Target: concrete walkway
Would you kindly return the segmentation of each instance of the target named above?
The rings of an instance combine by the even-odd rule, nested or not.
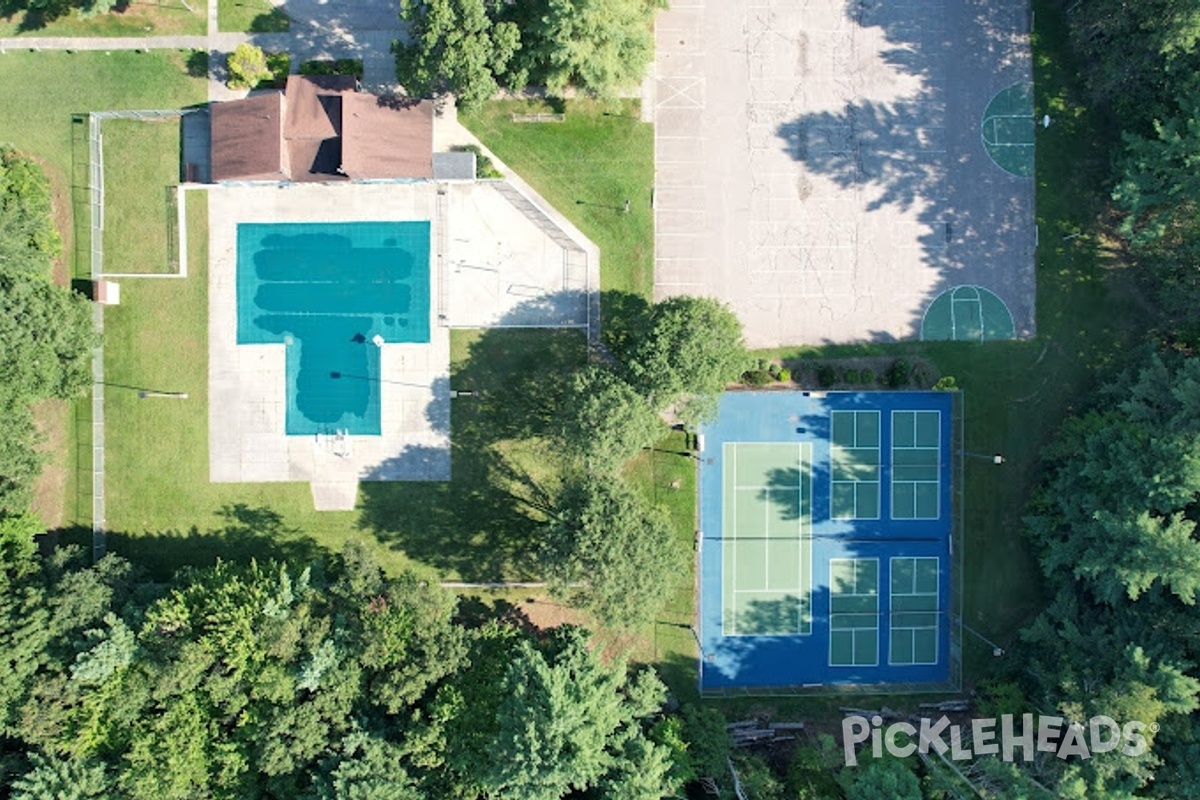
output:
[[[307,60],[349,58],[362,60],[364,65],[363,85],[377,92],[394,88],[396,81],[391,42],[405,35],[399,17],[399,0],[288,0],[278,3],[292,20],[288,32],[255,34],[219,32],[216,0],[208,2],[207,35],[128,37],[20,37],[0,38],[0,52],[55,50],[59,51],[176,50],[203,50],[209,53],[209,99],[215,101],[245,97],[246,91],[227,88],[226,55],[240,44],[250,42],[267,51],[290,53],[293,71],[298,71],[300,63]]]

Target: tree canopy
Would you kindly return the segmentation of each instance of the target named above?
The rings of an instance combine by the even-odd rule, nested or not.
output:
[[[453,596],[408,574],[387,578],[360,547],[352,546],[340,557],[303,566],[274,563],[187,568],[167,585],[148,582],[129,564],[112,554],[87,567],[78,548],[64,548],[47,560],[29,548],[29,530],[8,519],[0,525],[0,764],[16,765],[4,780],[18,797],[231,798],[410,800],[427,797],[558,799],[585,788],[601,798],[661,798],[678,789],[671,749],[650,736],[665,700],[665,688],[649,670],[631,671],[621,659],[603,659],[583,629],[562,628],[540,635],[495,620],[475,629],[458,620]]]
[[[646,399],[611,369],[592,365],[573,376],[570,395],[566,399],[560,421],[560,434],[564,450],[568,457],[587,470],[610,473],[617,470],[640,451],[661,439],[664,433],[664,424]]]
[[[591,611],[605,623],[626,628],[652,619],[661,611],[682,570],[683,559],[664,513],[650,504],[619,478],[581,477],[569,482],[561,491],[555,516],[547,526],[539,559],[552,591]]]
[[[520,13],[525,19],[521,25],[522,43],[519,60],[532,80],[545,85],[552,94],[561,95],[568,87],[575,87],[596,96],[613,97],[620,89],[639,85],[654,54],[653,16],[660,4],[652,0],[543,0],[534,3],[520,4],[509,13]]]
[[[509,75],[509,65],[520,46],[520,33],[514,23],[499,20],[499,0],[401,0],[401,19],[408,24],[408,40],[393,43],[399,81],[411,95],[435,96],[448,92],[454,94],[460,107],[467,109],[475,107],[496,93],[502,83],[518,89],[524,81],[521,75]]]
[[[642,725],[665,701],[665,687],[648,670],[631,675],[623,668],[606,667],[589,643],[587,634],[580,628],[560,628],[543,649],[536,649],[529,641],[518,642],[502,682],[494,736],[486,746],[478,774],[486,796],[500,800],[554,800],[590,787],[629,786],[628,775],[633,772],[649,779],[649,787],[601,796],[628,798],[659,798],[668,793],[666,749],[646,739]]]
[[[1046,452],[1053,470],[1028,521],[1031,533],[1044,548],[1043,564],[1048,572],[1063,570],[1086,580],[1100,599],[1112,603],[1124,595],[1135,600],[1157,583],[1188,605],[1194,604],[1200,584],[1200,544],[1193,538],[1195,523],[1188,514],[1200,489],[1200,361],[1190,358],[1170,367],[1160,356],[1151,355],[1147,364],[1107,392],[1117,401],[1067,421],[1059,440]]]
[[[89,305],[81,295],[54,285],[44,278],[10,274],[0,271],[0,408],[43,399],[73,397],[90,384],[92,351],[98,342]]]
[[[227,64],[230,76],[228,84],[235,88],[254,87],[262,81],[271,77],[272,73],[267,63],[266,55],[260,47],[247,42],[243,42],[237,45],[227,58]]]
[[[1070,32],[1073,45],[1082,58],[1085,75],[1094,98],[1110,105],[1131,120],[1153,119],[1170,99],[1178,78],[1194,71],[1200,54],[1200,8],[1194,0],[1142,0],[1132,3],[1125,0],[1090,0],[1073,7]]]
[[[659,302],[651,308],[642,327],[635,336],[628,352],[622,353],[631,385],[638,389],[656,409],[664,409],[680,403],[679,416],[687,422],[694,422],[712,412],[717,399],[728,384],[738,379],[748,364],[741,323],[725,305],[714,299],[680,296]]]
[[[93,326],[91,308],[81,295],[50,282],[53,259],[60,254],[61,241],[53,223],[50,186],[40,166],[8,147],[0,147],[0,423],[5,433],[0,439],[0,517],[28,512],[33,484],[42,467],[42,455],[35,449],[38,439],[29,404],[49,398],[71,398],[90,384],[91,354],[99,339]]]
[[[48,260],[57,257],[61,251],[61,239],[53,222],[50,185],[40,167],[8,146],[0,146],[0,270],[11,273],[44,275],[48,266]]]
[[[1157,783],[1155,772],[1167,754],[1184,752],[1195,743],[1187,716],[1200,706],[1200,680],[1195,673],[1196,653],[1193,643],[1200,631],[1194,612],[1200,551],[1193,533],[1200,482],[1200,360],[1149,353],[1138,366],[1105,384],[1091,405],[1067,420],[1058,436],[1045,450],[1045,478],[1033,501],[1026,523],[1053,591],[1053,602],[1022,633],[1012,676],[1029,687],[1031,705],[1048,714],[1051,708],[1070,720],[1084,720],[1098,714],[1145,724],[1152,752],[1135,758],[1114,750],[1049,769],[1049,779],[1062,797],[1127,797]],[[1195,780],[1177,768],[1166,772],[1180,786],[1196,786]]]
[[[544,85],[551,94],[561,95],[571,87],[601,97],[615,97],[620,89],[639,85],[653,56],[653,15],[660,4],[654,0],[538,0],[512,4],[497,0],[402,0],[400,17],[409,25],[408,40],[394,43],[399,82],[412,94],[434,96],[448,92],[455,94],[460,106],[469,109],[492,97],[501,86],[518,91],[529,81]]]

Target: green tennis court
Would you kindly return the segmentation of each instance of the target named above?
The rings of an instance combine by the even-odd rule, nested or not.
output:
[[[879,563],[877,558],[832,558],[830,563],[829,665],[834,666],[874,666],[878,664],[879,637]]]
[[[1025,83],[1018,83],[998,92],[988,104],[981,123],[981,135],[985,149],[994,162],[1003,170],[1019,177],[1033,176],[1036,123],[1034,116],[1032,85]]]
[[[878,519],[880,507],[880,417],[879,411],[832,411],[831,416],[831,517],[835,519]]]
[[[796,635],[810,632],[811,552],[811,443],[727,443],[723,445],[724,466],[723,485],[723,614],[725,635]]]
[[[940,483],[941,461],[940,411],[892,411],[892,479],[891,483],[892,511],[891,516],[895,519],[938,519],[940,515]]]
[[[894,557],[890,559],[891,575],[891,610],[889,663],[894,665],[935,664],[938,659],[939,559],[935,557]]]
[[[1004,301],[987,289],[976,286],[964,285],[954,287],[939,294],[929,305],[922,320],[921,339],[927,341],[981,341],[1015,339],[1015,327],[1012,315]]]

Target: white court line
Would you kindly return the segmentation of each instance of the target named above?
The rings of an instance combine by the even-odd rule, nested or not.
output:
[[[897,613],[924,613],[933,614],[936,620],[941,615],[940,602],[940,557],[934,556],[907,557],[900,556],[890,558],[889,570],[894,570],[895,561],[911,561],[913,565],[913,572],[911,585],[912,591],[899,593],[889,592],[889,608],[891,608],[891,598],[899,597],[935,597],[935,611],[915,612],[901,612],[891,611],[892,618]],[[938,581],[933,593],[915,591],[916,572],[915,568],[916,562],[921,560],[932,560],[936,562],[938,571]],[[915,646],[913,660],[908,662],[892,662],[889,646],[889,665],[937,665],[940,646],[940,635],[934,640],[934,657],[932,661],[916,661]],[[940,633],[941,625],[935,622],[933,626],[912,627],[908,626],[894,626],[889,623],[889,632],[901,631],[914,632],[920,630],[932,630]],[[889,574],[889,584],[891,579]]]
[[[764,514],[763,521],[764,559],[764,589],[770,590],[769,580],[770,576],[769,570],[770,568],[770,535],[769,524],[771,508],[769,492],[767,491],[765,501],[763,502]]]
[[[737,535],[738,509],[738,492],[733,492],[733,514],[732,519],[734,531],[733,542],[733,578],[730,584],[733,589],[734,598],[738,593],[738,558]],[[725,449],[732,452],[732,459],[726,459],[733,462],[733,480],[737,483],[738,475],[738,450],[736,446],[732,447],[726,443]],[[738,608],[736,602],[730,610],[730,619],[733,629],[733,636],[737,636]],[[724,530],[721,535],[724,536]]]

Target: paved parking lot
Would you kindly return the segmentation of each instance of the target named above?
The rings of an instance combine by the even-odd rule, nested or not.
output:
[[[917,338],[924,310],[939,294],[958,285],[984,286],[1003,300],[1013,317],[1016,336],[1031,336],[1034,328],[1033,179],[1004,171],[990,160],[980,137],[981,118],[990,100],[1004,88],[1031,81],[1027,2],[784,0],[677,0],[658,20],[654,114],[656,126],[656,297],[702,293],[726,300],[742,319],[751,346]]]

